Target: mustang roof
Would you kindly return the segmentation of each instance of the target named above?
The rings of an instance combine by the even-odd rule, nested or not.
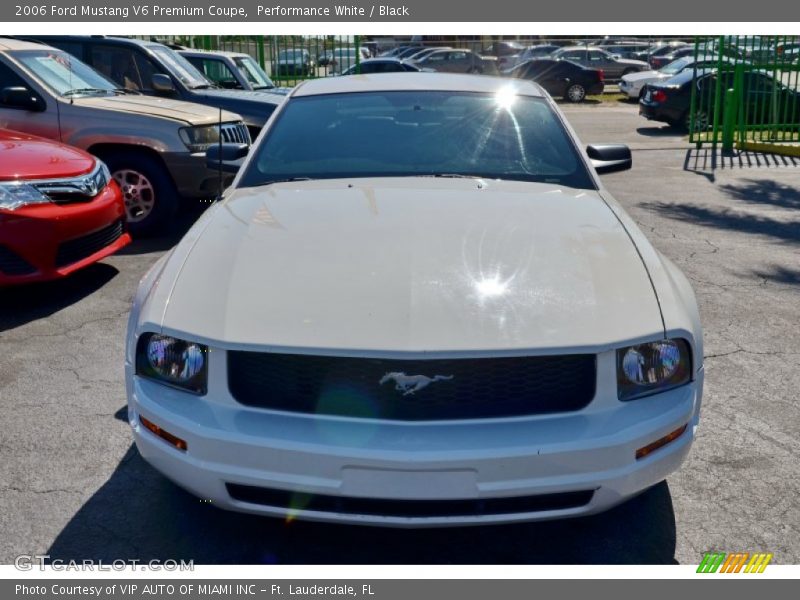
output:
[[[519,95],[540,97],[544,95],[539,85],[529,81],[479,75],[468,75],[418,72],[404,72],[402,73],[385,73],[323,78],[308,80],[297,86],[292,95],[296,97],[343,93],[382,91],[440,91],[493,93],[502,88],[510,87]]]

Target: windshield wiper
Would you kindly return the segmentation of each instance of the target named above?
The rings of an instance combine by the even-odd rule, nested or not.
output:
[[[432,174],[428,174],[412,175],[422,177],[445,178],[470,179],[486,179],[491,178],[484,175],[470,174],[448,173],[434,173]]]
[[[126,94],[137,95],[141,95],[141,92],[138,91],[125,88],[115,88],[113,91],[116,93],[126,95]]]
[[[113,90],[95,88],[75,88],[77,89],[72,89],[62,93],[62,96],[69,96],[84,93],[95,93],[99,92],[102,93],[106,93]]]
[[[306,181],[310,181],[314,180],[310,177],[290,177],[290,178],[271,180],[263,182],[261,185],[269,185],[279,183],[284,183]]]

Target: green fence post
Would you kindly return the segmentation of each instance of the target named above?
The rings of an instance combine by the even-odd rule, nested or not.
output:
[[[725,91],[725,111],[723,117],[722,144],[723,152],[731,152],[733,149],[734,135],[734,124],[738,109],[737,104],[737,93],[734,88],[730,88]]]
[[[744,63],[739,63],[735,65],[734,78],[734,89],[736,94],[738,140],[740,144],[746,140],[746,120],[744,106]]]
[[[257,59],[261,68],[266,70],[265,60],[264,35],[256,35],[257,55]]]
[[[360,36],[356,35],[354,37],[355,51],[356,49],[355,60],[355,73],[360,75]]]
[[[712,146],[715,150],[719,140],[718,136],[719,130],[719,117],[722,104],[722,86],[725,40],[724,36],[720,36],[718,42],[718,62],[717,73],[714,97],[714,101],[712,135]]]
[[[696,108],[697,104],[700,100],[697,96],[697,58],[700,41],[700,37],[695,37],[694,59],[693,66],[693,75],[691,85],[690,107],[689,120],[689,139],[690,143],[694,142],[699,150],[702,145],[701,137],[697,134],[695,125],[696,115]]]

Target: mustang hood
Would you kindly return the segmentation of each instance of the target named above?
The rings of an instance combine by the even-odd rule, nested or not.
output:
[[[238,190],[197,225],[171,258],[185,261],[181,269],[172,264],[172,288],[143,313],[144,323],[224,346],[348,351],[457,352],[562,348],[596,350],[614,343],[663,333],[660,311],[646,271],[627,233],[595,190],[570,190],[545,184],[447,179],[398,178],[338,180],[282,184]]]

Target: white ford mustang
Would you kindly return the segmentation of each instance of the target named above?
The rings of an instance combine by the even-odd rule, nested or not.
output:
[[[630,152],[623,146],[591,146],[584,150],[553,101],[534,83],[477,76],[406,73],[319,79],[299,85],[272,117],[226,194],[142,280],[131,311],[126,352],[126,376],[130,423],[141,456],[178,485],[222,508],[284,517],[398,526],[458,525],[548,519],[602,512],[664,479],[687,456],[698,423],[703,379],[701,327],[694,295],[684,275],[650,245],[640,230],[603,187],[595,172],[630,168]],[[207,155],[230,166],[244,151],[235,145],[213,145]]]

